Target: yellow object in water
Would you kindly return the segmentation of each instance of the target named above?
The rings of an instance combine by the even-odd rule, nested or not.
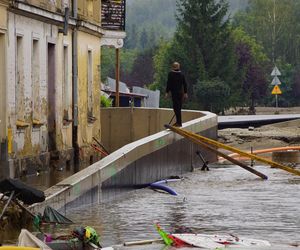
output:
[[[85,236],[88,240],[91,236],[91,233],[89,229],[86,229]]]
[[[14,246],[0,246],[0,250],[40,250],[40,248],[30,247]]]

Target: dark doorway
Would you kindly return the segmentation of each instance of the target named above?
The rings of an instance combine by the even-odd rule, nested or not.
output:
[[[55,151],[56,149],[56,123],[55,119],[56,115],[56,102],[55,81],[55,66],[56,68],[55,61],[55,45],[50,43],[48,43],[48,94],[48,139],[49,137],[48,146],[48,150],[51,151]]]
[[[6,111],[7,113],[6,106],[7,108],[6,101],[6,70],[6,63],[5,58],[6,60],[5,45],[5,35],[0,33],[0,107],[1,107],[0,111],[0,177],[1,179],[1,174],[4,170],[3,168],[4,164],[2,163],[1,162],[5,160],[7,148],[6,150]]]

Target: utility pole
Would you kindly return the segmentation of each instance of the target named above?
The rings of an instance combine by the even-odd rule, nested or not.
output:
[[[272,38],[272,60],[274,65],[275,65],[276,57],[275,53],[276,47],[276,0],[273,0],[273,26],[272,33],[273,31]]]
[[[115,107],[119,107],[119,101],[120,97],[119,92],[119,87],[120,71],[120,58],[119,53],[120,49],[118,48],[116,48],[116,77],[115,75],[116,80],[115,82],[116,86],[115,101]]]

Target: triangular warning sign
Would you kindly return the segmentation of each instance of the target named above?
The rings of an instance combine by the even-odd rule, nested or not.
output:
[[[281,73],[277,67],[278,66],[275,66],[271,74],[271,76],[281,76]]]
[[[272,81],[271,85],[281,85],[281,82],[277,76],[275,76]]]
[[[275,85],[272,91],[272,94],[275,95],[282,94],[282,92],[279,87],[278,85]]]

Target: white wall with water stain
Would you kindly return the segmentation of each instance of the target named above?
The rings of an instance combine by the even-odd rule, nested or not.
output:
[[[46,169],[50,164],[51,155],[54,162],[58,152],[58,160],[60,165],[64,160],[66,165],[71,164],[74,148],[73,137],[77,140],[79,148],[80,164],[88,165],[100,158],[100,154],[94,151],[91,146],[94,137],[101,141],[100,108],[100,66],[101,42],[106,33],[101,27],[101,0],[78,0],[78,20],[72,18],[72,1],[68,0],[51,1],[41,0],[33,0],[12,2],[7,0],[0,0],[0,47],[1,51],[0,68],[0,102],[1,106],[0,113],[0,158],[5,154],[5,165],[9,167],[10,177],[20,176],[30,166],[37,170],[41,166]],[[70,15],[66,36],[62,32],[65,21],[66,6],[70,8]],[[113,37],[114,44],[125,37],[125,31]],[[73,59],[78,61],[78,67],[77,74],[73,74]],[[72,49],[73,43],[77,41],[78,47],[74,56]],[[77,97],[78,102],[73,105],[73,94]],[[78,111],[78,122],[72,115]],[[76,92],[73,86],[77,86]]]
[[[7,19],[6,8],[7,8],[0,0],[0,144],[5,143],[6,137],[6,104],[6,50],[5,50],[7,39],[6,40],[7,24]],[[1,159],[5,153],[3,149],[1,150],[2,146],[0,149],[0,161],[2,160]]]
[[[83,32],[79,32],[78,35],[78,90],[79,104],[78,102],[79,111],[78,118],[80,122],[79,125],[78,137],[79,139],[79,145],[83,146],[91,144],[93,141],[92,137],[94,136],[100,140],[100,78],[100,38]],[[94,119],[90,118],[94,117]]]
[[[7,77],[8,87],[8,127],[12,129],[12,136],[13,146],[11,155],[16,157],[27,156],[48,150],[47,145],[47,140],[48,100],[48,96],[55,95],[54,107],[56,132],[55,137],[57,145],[57,149],[61,150],[72,147],[71,136],[71,126],[63,124],[64,109],[71,115],[71,98],[66,106],[64,91],[64,82],[67,78],[69,84],[68,89],[71,93],[72,77],[71,73],[72,67],[72,46],[71,35],[65,36],[61,33],[58,33],[58,27],[50,24],[12,13],[8,13],[8,45],[7,52],[8,56],[7,61],[8,73]],[[54,67],[51,71],[54,75],[54,91],[48,94],[48,72],[50,72],[48,62],[49,44],[53,45],[54,53]],[[64,72],[64,64],[68,64],[67,72]],[[68,50],[67,57],[64,57],[64,50]]]

